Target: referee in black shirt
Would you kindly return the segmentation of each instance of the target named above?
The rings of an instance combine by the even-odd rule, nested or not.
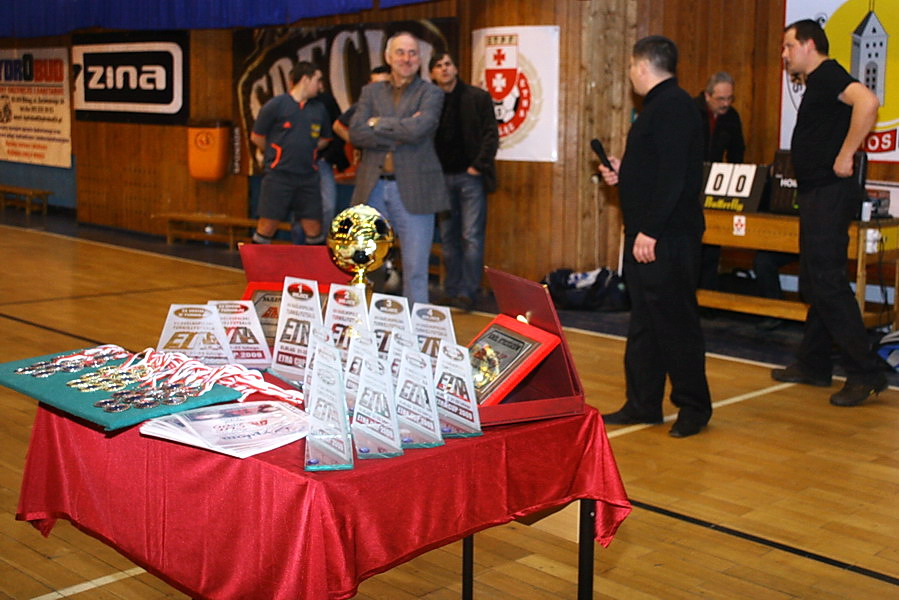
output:
[[[690,95],[678,86],[676,78],[677,49],[673,41],[661,36],[649,36],[635,43],[628,73],[635,92],[644,97],[643,108],[628,134],[625,154],[621,160],[611,157],[612,170],[600,165],[599,170],[608,185],[618,185],[625,230],[624,276],[632,305],[625,353],[626,401],[620,411],[602,416],[606,424],[663,423],[662,406],[667,376],[671,380],[671,402],[680,409],[670,433],[673,437],[687,437],[700,432],[710,420],[712,408],[705,370],[704,344],[696,298],[704,220],[700,197],[702,178],[703,140],[701,120]]]

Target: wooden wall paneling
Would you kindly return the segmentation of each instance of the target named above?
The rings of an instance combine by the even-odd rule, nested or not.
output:
[[[592,222],[586,219],[583,252],[575,268],[585,270],[602,266],[610,266],[617,269],[621,236],[621,214],[616,191],[603,183],[593,182],[590,178],[596,171],[597,160],[589,146],[589,139],[598,138],[610,154],[620,157],[623,153],[633,103],[628,75],[628,61],[636,30],[636,2],[625,0],[617,2],[590,2],[586,13],[583,17],[583,31],[580,42],[583,48],[584,78],[582,88],[584,97],[581,112],[584,116],[579,135],[584,177],[584,181],[580,188],[580,199],[586,213],[595,212]],[[592,238],[592,254],[587,253]]]
[[[527,163],[515,161],[499,161],[497,166],[499,183],[499,189],[489,197],[485,263],[531,279],[539,279],[552,267],[563,265],[552,262],[551,255],[562,256],[560,227],[565,217],[563,209],[567,202],[563,185],[557,174],[559,163]],[[481,4],[476,8],[471,8],[471,29],[516,25],[560,25],[562,40],[567,34],[559,19],[560,3],[549,3],[536,0],[488,0],[482,3],[467,2],[468,5]],[[560,152],[564,136],[560,130],[559,141]]]
[[[78,221],[162,235],[166,224],[152,218],[153,214],[170,211],[222,213],[237,216],[247,216],[248,197],[246,177],[227,175],[217,183],[194,180],[188,172],[188,127],[176,125],[145,125],[83,121],[73,121],[73,137],[79,198],[77,207]],[[190,63],[190,115],[197,118],[232,120],[235,113],[232,86],[231,30],[198,30],[191,32]]]
[[[615,191],[589,181],[596,164],[587,141],[598,136],[612,153],[621,156],[634,102],[627,76],[627,61],[635,39],[656,32],[674,38],[681,50],[680,81],[692,95],[700,90],[711,72],[724,68],[737,78],[737,108],[743,117],[748,146],[747,161],[768,163],[778,145],[781,64],[779,54],[784,0],[759,3],[752,0],[737,0],[727,3],[697,3],[690,0],[587,0],[553,3],[536,0],[438,0],[409,6],[306,21],[299,25],[318,26],[354,22],[375,22],[456,16],[459,20],[461,73],[471,73],[470,32],[476,28],[510,25],[559,25],[561,29],[559,160],[555,163],[499,162],[500,189],[489,198],[486,262],[534,280],[558,266],[584,270],[605,265],[617,266],[621,219]],[[219,182],[198,182],[189,177],[186,167],[186,134],[184,128],[73,121],[73,146],[76,158],[79,221],[162,234],[162,225],[148,218],[152,213],[170,210],[193,210],[246,215],[248,178],[229,175]],[[200,118],[237,118],[231,83],[230,30],[191,32],[191,114]],[[899,180],[899,165],[870,164],[870,178]],[[46,40],[12,41],[16,44],[38,45]]]
[[[233,69],[232,30],[196,30],[191,32],[191,119],[229,121],[233,124],[237,122],[238,111],[233,84]],[[195,200],[192,211],[218,213],[243,217],[248,216],[249,192],[248,177],[241,175],[231,175],[230,161],[232,154],[229,147],[227,173],[223,179],[215,182],[200,181],[190,177],[186,181],[188,194]],[[184,145],[188,144],[187,135],[184,131]],[[230,132],[226,141],[231,146]]]
[[[751,71],[751,87],[741,86],[740,94],[750,95],[751,105],[744,120],[747,138],[747,160],[761,164],[766,164],[772,162],[776,150],[780,147],[779,130],[781,98],[780,94],[783,69],[780,56],[782,39],[782,25],[784,14],[784,0],[778,0],[760,6],[755,16],[755,30],[753,34],[755,45]]]
[[[501,189],[490,197],[486,259],[489,264],[536,280],[552,269],[562,267],[580,269],[595,268],[607,263],[606,246],[613,247],[616,264],[618,217],[616,209],[598,211],[596,205],[606,206],[605,192],[594,193],[595,188],[590,179],[594,168],[588,140],[598,135],[596,110],[584,109],[590,103],[595,103],[593,96],[607,84],[603,83],[591,88],[588,82],[597,80],[595,74],[608,68],[605,47],[595,41],[604,34],[605,23],[588,22],[585,16],[607,8],[613,14],[624,14],[623,10],[614,8],[627,2],[580,2],[554,3],[497,0],[480,4],[472,13],[471,28],[510,25],[559,25],[561,32],[559,135],[559,160],[555,163],[522,163],[502,160],[498,166]],[[615,222],[611,229],[616,232],[611,243],[603,228],[610,215]],[[626,69],[619,64],[614,77],[626,79]],[[608,121],[608,104],[601,109]]]

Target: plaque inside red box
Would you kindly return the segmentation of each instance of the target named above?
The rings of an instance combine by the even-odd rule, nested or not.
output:
[[[558,337],[524,321],[504,314],[498,314],[472,341],[468,346],[472,364],[475,388],[479,406],[492,406],[500,403],[561,341]]]
[[[522,316],[529,325],[540,329],[558,338],[558,344],[506,394],[499,404],[479,407],[481,426],[487,426],[543,419],[580,414],[585,411],[585,405],[583,388],[548,289],[541,284],[489,267],[484,268],[494,294],[500,313],[514,319]]]

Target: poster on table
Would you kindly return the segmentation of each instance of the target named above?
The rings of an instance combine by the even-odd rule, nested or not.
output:
[[[23,49],[0,49],[0,160],[66,168],[71,168],[71,128],[69,92],[69,68],[67,50],[63,48],[43,48]]]
[[[560,28],[556,26],[515,26],[480,29],[472,31],[472,69],[471,84],[487,90],[492,97],[499,130],[500,145],[496,158],[500,160],[546,162],[555,162],[558,158],[558,126],[560,39]]]
[[[874,91],[881,104],[876,125],[865,141],[865,149],[871,162],[899,162],[899,149],[897,145],[897,130],[899,126],[899,2],[878,0],[786,0],[784,26],[805,18],[817,20],[823,26],[829,41],[829,56],[837,61],[854,77]],[[780,148],[789,148],[798,108],[805,88],[800,84],[791,82],[785,72],[781,73],[782,81]]]

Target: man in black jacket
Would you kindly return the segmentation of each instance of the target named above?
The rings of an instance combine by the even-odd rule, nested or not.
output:
[[[487,214],[486,195],[496,189],[495,155],[498,149],[498,132],[491,96],[485,91],[459,81],[457,68],[449,53],[437,53],[430,59],[429,68],[432,80],[446,93],[439,127],[435,136],[435,147],[443,169],[451,203],[450,211],[438,215],[445,272],[444,292],[447,303],[464,310],[470,309],[479,290],[482,277],[486,220]]]
[[[704,219],[700,197],[702,181],[702,138],[700,118],[689,95],[676,84],[677,48],[671,40],[661,36],[649,36],[638,41],[633,48],[629,73],[635,93],[644,97],[643,109],[629,131],[624,158],[609,157],[613,168],[598,167],[607,185],[618,185],[625,230],[624,274],[632,305],[625,355],[626,401],[619,411],[602,416],[606,424],[620,425],[641,423],[658,424],[663,422],[662,404],[667,376],[671,383],[670,400],[680,411],[669,435],[680,438],[698,434],[710,420],[712,408],[705,370],[704,342],[700,324],[696,293]]]
[[[745,147],[740,116],[733,106],[735,83],[733,78],[729,73],[721,71],[714,74],[709,78],[705,90],[695,97],[694,101],[703,124],[704,145],[703,160],[709,162],[743,163]],[[718,290],[718,270],[721,252],[720,245],[703,245],[701,273],[699,287],[712,290]]]
[[[732,76],[726,72],[717,72],[710,77],[704,91],[693,99],[703,120],[704,148],[704,160],[711,162],[718,162],[743,163],[745,147],[740,116],[733,106],[735,84]]]

